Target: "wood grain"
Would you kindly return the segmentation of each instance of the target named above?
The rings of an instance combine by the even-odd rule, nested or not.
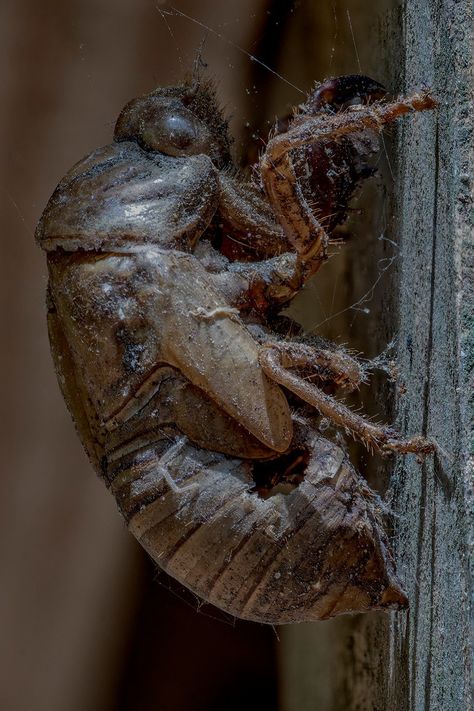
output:
[[[437,116],[424,116],[404,124],[398,134],[397,151],[393,161],[398,208],[397,230],[401,253],[397,278],[393,283],[396,308],[385,314],[386,324],[397,335],[399,368],[407,391],[397,402],[398,421],[403,428],[429,433],[445,451],[421,467],[415,462],[398,462],[393,476],[391,500],[394,512],[394,544],[412,605],[408,616],[397,614],[387,620],[375,615],[355,618],[349,625],[344,621],[326,624],[322,633],[311,627],[289,630],[284,645],[285,709],[325,709],[454,710],[471,708],[469,623],[470,619],[469,564],[472,511],[472,379],[473,353],[472,192],[468,189],[472,167],[472,14],[468,2],[405,0],[398,16],[392,14],[388,32],[399,37],[401,61],[396,44],[387,43],[387,29],[378,55],[404,69],[403,91],[427,84],[441,102]]]

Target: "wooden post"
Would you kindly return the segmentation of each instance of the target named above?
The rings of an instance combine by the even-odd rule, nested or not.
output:
[[[456,711],[471,708],[469,625],[470,621],[469,560],[473,502],[472,422],[473,416],[474,319],[474,246],[472,238],[472,189],[469,183],[472,172],[473,141],[472,80],[472,12],[467,0],[404,0],[400,26],[391,29],[401,34],[405,73],[405,90],[429,85],[440,103],[437,113],[416,116],[399,130],[396,162],[397,228],[400,251],[398,274],[393,283],[398,308],[385,316],[397,336],[399,369],[406,393],[397,395],[397,423],[406,432],[427,434],[438,442],[441,451],[422,465],[409,458],[396,462],[388,499],[393,510],[394,549],[411,603],[409,614],[369,615],[283,630],[282,639],[283,708],[287,711],[358,709]]]

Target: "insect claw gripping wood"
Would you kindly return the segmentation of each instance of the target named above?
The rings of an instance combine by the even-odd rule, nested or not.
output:
[[[263,187],[240,176],[231,161],[228,131],[211,86],[204,83],[159,89],[129,102],[118,117],[113,143],[95,151],[74,166],[60,182],[45,209],[35,234],[49,261],[48,324],[52,354],[63,394],[90,460],[114,496],[130,530],[159,565],[200,597],[238,617],[274,624],[317,620],[344,613],[404,608],[409,604],[396,573],[375,495],[339,446],[325,438],[315,425],[314,410],[373,450],[427,455],[434,446],[422,437],[402,438],[391,426],[373,424],[324,391],[325,384],[355,390],[365,378],[364,368],[344,351],[314,347],[305,337],[282,339],[299,328],[279,314],[322,264],[333,229],[345,218],[352,191],[367,175],[360,146],[352,141],[351,134],[377,131],[404,113],[434,108],[435,102],[427,92],[389,102],[382,86],[368,77],[352,75],[329,80],[314,90],[296,116],[281,120],[257,167]],[[321,142],[331,144],[336,177],[329,177]],[[300,170],[301,163],[311,167],[306,176]]]

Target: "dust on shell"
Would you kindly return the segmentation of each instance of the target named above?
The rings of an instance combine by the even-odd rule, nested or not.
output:
[[[310,445],[311,456],[303,481],[290,494],[278,494],[262,500],[250,487],[251,465],[185,444],[169,469],[183,491],[174,493],[164,484],[152,462],[157,461],[150,450],[149,472],[143,473],[145,454],[135,465],[141,472],[135,489],[128,478],[125,488],[112,487],[118,500],[126,500],[130,529],[160,567],[205,600],[238,617],[261,622],[278,624],[325,619],[339,614],[381,609],[399,609],[407,606],[407,599],[396,576],[378,511],[380,503],[340,449],[326,439],[301,427],[298,437]]]

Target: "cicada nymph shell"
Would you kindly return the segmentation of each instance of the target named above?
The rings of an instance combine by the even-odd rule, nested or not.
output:
[[[224,269],[219,278],[195,252],[196,245],[217,214],[227,166],[226,142],[215,140],[207,154],[203,149],[223,127],[214,117],[209,130],[201,125],[212,103],[207,95],[190,95],[180,105],[184,89],[162,90],[142,99],[151,122],[166,119],[159,130],[145,132],[134,105],[120,117],[115,142],[87,156],[64,177],[48,203],[37,230],[38,243],[47,251],[49,271],[48,322],[53,356],[62,391],[92,463],[116,499],[129,528],[159,566],[200,597],[235,616],[266,623],[287,623],[322,619],[343,613],[402,608],[408,603],[396,575],[380,519],[380,502],[337,445],[322,436],[303,407],[294,412],[283,389],[263,371],[258,359],[261,345],[245,316],[236,310]],[[262,495],[257,483],[262,474],[277,484]],[[170,124],[180,129],[166,143],[163,132]],[[291,486],[278,472],[297,473]],[[198,136],[195,154],[189,147],[192,136]]]

